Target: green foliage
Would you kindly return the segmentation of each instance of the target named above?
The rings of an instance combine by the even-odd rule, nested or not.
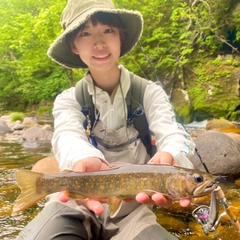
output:
[[[52,110],[53,106],[42,106],[37,109],[37,114],[40,115],[51,114],[52,112]]]
[[[23,121],[23,120],[25,117],[24,113],[18,112],[13,112],[15,113],[11,113],[10,115],[10,119],[13,123],[14,122],[18,120]]]
[[[156,70],[158,75],[163,78],[177,69],[197,66],[197,80],[194,86],[190,86],[189,93],[193,99],[193,103],[198,103],[195,108],[200,107],[202,101],[206,100],[207,92],[202,93],[201,89],[211,83],[214,87],[212,94],[219,94],[221,89],[214,80],[224,77],[228,78],[232,71],[221,69],[220,59],[214,58],[221,51],[237,52],[240,38],[240,6],[238,0],[206,0],[202,1],[170,0],[114,0],[117,7],[141,11],[144,21],[144,29],[140,43],[131,53],[118,61],[132,71],[149,79],[154,79],[153,71],[147,60],[147,56]],[[60,92],[76,83],[86,71],[79,71],[66,69],[49,59],[46,53],[53,40],[61,33],[60,16],[67,0],[52,1],[16,0],[1,0],[0,5],[0,94],[1,102],[10,109],[17,107],[25,108],[29,103],[38,103],[42,100],[53,100]],[[201,68],[201,59],[212,55],[215,60],[210,63],[216,67],[214,72]],[[230,65],[234,67],[239,65],[238,61],[231,60]],[[139,46],[143,46],[144,51]]]
[[[0,19],[2,23],[0,27],[0,80],[2,84],[0,86],[0,95],[6,106],[11,108],[16,104],[22,104],[23,106],[29,103],[36,103],[44,99],[52,99],[65,88],[70,86],[67,77],[64,73],[64,70],[50,60],[47,56],[46,52],[50,44],[57,35],[62,31],[59,22],[60,14],[66,2],[62,1],[57,4],[53,1],[37,1],[29,0],[23,2],[19,0],[0,1],[0,10],[1,12]]]
[[[117,5],[130,9],[139,10],[142,14],[144,19],[145,25],[141,40],[141,44],[144,48],[150,60],[153,64],[159,75],[163,77],[168,73],[174,71],[180,67],[184,67],[197,61],[196,54],[200,57],[215,55],[224,48],[236,51],[236,39],[239,34],[238,28],[240,19],[239,13],[232,14],[232,11],[236,8],[237,0],[217,0],[195,1],[183,1],[175,0],[161,1],[157,0],[153,1],[142,0],[138,1],[116,0]],[[152,69],[146,60],[146,56],[142,54],[140,48],[135,48],[132,54],[137,60],[138,66],[132,62],[123,59],[123,63],[129,68],[140,74],[144,73],[152,79]],[[234,39],[228,40],[230,31],[234,31]]]
[[[207,94],[205,91],[204,93],[201,87],[190,87],[188,90],[189,94],[193,100],[193,105],[195,106],[194,110],[201,109],[203,104],[206,102],[204,101]]]
[[[178,113],[178,117],[181,118],[177,120],[184,123],[187,123],[191,121],[192,120],[191,117],[191,108],[187,105],[183,106],[185,107],[180,108],[176,108],[176,112]]]
[[[229,114],[235,112],[239,104],[239,98],[236,92],[236,85],[231,83],[233,83],[236,81],[234,77],[239,75],[239,69],[235,67],[235,60],[231,58],[223,60],[218,57],[216,59],[212,58],[206,58],[200,62],[198,64],[193,70],[195,77],[196,81],[192,82],[193,81],[188,80],[187,85],[188,92],[192,103],[192,107],[193,111],[198,113],[198,117],[202,115],[205,119],[207,118],[223,116],[228,116],[230,120],[239,115]]]

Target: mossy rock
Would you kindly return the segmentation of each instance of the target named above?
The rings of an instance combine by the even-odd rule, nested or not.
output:
[[[223,128],[234,127],[234,125],[229,121],[225,119],[211,119],[213,120],[209,120],[206,125],[205,129],[208,130],[219,129]]]
[[[227,60],[223,59],[213,58],[202,59],[202,61],[194,67],[192,67],[192,71],[196,74],[185,74],[185,87],[188,92],[193,114],[194,114],[194,119],[199,118],[202,120],[212,118],[218,118],[222,117],[233,120],[238,120],[240,117],[240,113],[237,112],[239,108],[240,104],[239,95],[239,81],[240,67],[235,65],[234,64],[234,55],[231,59],[230,56]]]

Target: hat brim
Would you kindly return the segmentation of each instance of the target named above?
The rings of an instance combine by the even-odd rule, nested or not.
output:
[[[119,9],[103,9],[99,8],[99,9],[90,10],[85,12],[86,13],[81,14],[81,17],[76,18],[65,30],[51,45],[47,53],[50,58],[60,64],[66,67],[71,68],[87,68],[87,66],[81,59],[78,55],[72,52],[69,44],[66,39],[67,34],[68,34],[76,29],[81,25],[87,21],[91,16],[98,12],[113,13],[118,15],[122,20],[123,28],[126,30],[127,34],[121,49],[121,57],[131,51],[138,41],[141,36],[143,27],[143,22],[141,14],[135,11]]]

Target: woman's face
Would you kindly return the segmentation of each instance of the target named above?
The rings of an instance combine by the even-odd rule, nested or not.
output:
[[[115,67],[120,56],[121,49],[121,45],[120,34],[118,28],[103,24],[98,22],[95,24],[93,24],[90,18],[86,23],[83,29],[79,31],[74,40],[72,46],[72,50],[74,53],[79,55],[82,60],[88,67],[91,70],[105,71],[114,66]]]

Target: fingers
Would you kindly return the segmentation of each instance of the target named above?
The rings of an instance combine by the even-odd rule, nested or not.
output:
[[[155,203],[156,204],[159,206],[166,208],[170,207],[170,206],[172,203],[173,202],[169,199],[165,198],[162,194],[158,193],[154,193],[156,194],[153,194],[152,199]]]
[[[152,157],[152,159],[148,162],[151,164],[160,164],[175,165],[176,163],[173,157],[170,153],[162,151],[158,152]]]
[[[190,205],[191,201],[191,200],[187,198],[180,199],[180,202],[179,202],[182,207],[186,207]]]
[[[148,204],[154,204],[154,203],[148,195],[144,193],[140,193],[138,194],[137,194],[135,198],[136,198],[136,199],[139,203]]]
[[[153,205],[155,204],[162,207],[167,208],[171,205],[172,201],[171,200],[166,198],[160,193],[154,193],[151,198],[148,195],[144,193],[139,193],[138,195],[137,193],[136,200],[139,202],[145,204],[149,204]]]
[[[63,192],[60,192],[59,196],[59,200],[62,202],[67,202],[69,200],[68,193],[65,191],[61,191]]]
[[[72,170],[76,172],[90,172],[94,171],[105,170],[109,168],[101,159],[94,157],[88,157],[74,163]]]
[[[171,206],[172,202],[172,200],[164,197],[161,193],[154,193],[151,197],[146,194],[142,192],[142,193],[137,194],[136,199],[139,203],[154,205],[155,204],[159,206],[164,208],[168,208]],[[179,202],[182,207],[186,207],[190,205],[191,201],[190,199],[186,198],[181,198]]]
[[[89,210],[94,212],[97,215],[101,215],[103,213],[104,209],[101,203],[98,201],[90,199],[85,199],[83,200],[78,200],[76,201],[78,205],[82,205],[89,209]]]
[[[84,199],[82,200],[76,200],[76,202],[78,205],[82,205],[88,208],[89,210],[94,212],[95,214],[100,215],[102,214],[104,210],[102,204],[98,201],[90,199]],[[59,195],[59,199],[60,201],[65,203],[65,202],[69,201],[68,193],[65,191],[61,191]],[[102,201],[105,202],[107,201]]]

